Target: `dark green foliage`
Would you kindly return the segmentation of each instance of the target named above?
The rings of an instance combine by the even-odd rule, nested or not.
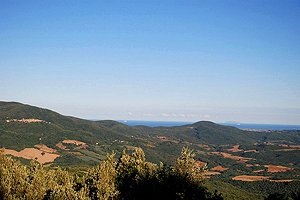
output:
[[[62,156],[57,158],[55,164],[61,167],[68,166],[82,166],[87,165],[87,162],[82,160],[78,157],[74,155],[70,154],[63,154]],[[95,165],[93,166],[97,165],[97,162],[93,162],[91,161],[90,160],[89,165]]]
[[[38,163],[32,162],[30,166],[23,165],[16,161],[0,154],[0,199],[42,199],[46,200],[55,199],[90,199],[94,200],[101,199],[131,200],[144,199],[168,199],[172,200],[187,199],[191,200],[196,199],[201,199],[220,200],[224,198],[217,192],[213,193],[209,192],[203,184],[202,175],[206,170],[195,168],[194,154],[188,148],[184,148],[174,167],[164,167],[162,163],[160,166],[146,161],[144,153],[141,148],[135,148],[131,154],[124,151],[118,160],[115,159],[115,154],[108,155],[106,160],[102,161],[97,167],[90,168],[85,175],[79,176],[70,174],[66,171],[60,169],[50,170],[45,169]]]
[[[266,200],[288,200],[288,196],[287,198],[286,194],[276,193],[272,193],[274,194],[267,195],[269,196],[264,199]]]
[[[245,182],[229,180],[228,182],[235,186],[245,189],[246,189],[252,192],[256,192],[258,191],[263,194],[265,195],[274,193],[276,192],[285,194],[299,191],[300,185],[300,181],[284,182],[283,183],[277,182],[264,181],[250,182]]]
[[[295,192],[291,193],[290,197],[294,200],[300,200],[300,188],[298,192]]]
[[[261,200],[265,197],[262,195],[256,193],[260,191],[252,192],[252,193],[234,186],[228,183],[218,180],[214,180],[210,179],[210,180],[205,182],[205,186],[211,191],[213,191],[217,190],[221,193],[224,198],[224,199],[233,200],[241,200],[239,199],[248,200]]]
[[[223,199],[220,195],[216,194],[212,194],[204,187],[198,184],[199,183],[192,182],[186,177],[181,176],[173,173],[169,171],[160,171],[158,177],[142,177],[139,181],[129,184],[129,180],[134,181],[133,177],[125,177],[124,185],[122,185],[126,187],[120,187],[121,195],[122,199],[168,199],[172,200],[179,199]],[[131,192],[124,192],[126,191],[133,191]]]
[[[271,194],[266,197],[265,200],[290,200],[288,199],[295,200],[300,200],[300,191],[296,192],[295,192],[288,194],[290,193],[277,193],[279,192],[273,193]]]
[[[194,156],[191,151],[187,149],[183,149],[182,153],[174,167],[165,167],[161,165],[160,167],[145,161],[144,156],[141,150],[137,149],[132,155],[123,154],[119,160],[117,168],[118,174],[117,178],[118,188],[120,192],[120,199],[164,199],[168,200],[187,199],[193,200],[194,199],[207,199],[216,200],[223,199],[221,195],[217,193],[213,194],[208,191],[202,184],[203,180],[201,176],[205,172],[194,168],[195,161],[193,158]]]

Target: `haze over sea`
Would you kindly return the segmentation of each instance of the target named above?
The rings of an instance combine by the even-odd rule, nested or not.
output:
[[[300,130],[300,125],[294,125],[274,124],[262,124],[242,123],[231,123],[227,122],[229,123],[217,123],[222,125],[233,126],[242,129],[246,129],[265,130]],[[186,125],[194,123],[195,122],[186,122],[166,121],[148,121],[128,120],[119,120],[119,122],[123,123],[130,126],[136,126],[140,125],[152,127],[166,126],[168,127],[175,126],[179,126]]]

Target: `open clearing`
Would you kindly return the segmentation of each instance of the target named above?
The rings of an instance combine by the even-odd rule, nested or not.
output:
[[[203,162],[198,160],[198,161],[195,162],[194,167],[199,168],[199,169],[204,167],[208,164],[205,162]]]
[[[236,176],[232,178],[232,180],[245,181],[252,182],[256,181],[260,181],[267,180],[271,182],[292,182],[293,180],[288,179],[276,180],[269,179],[271,178],[268,176],[258,176],[242,175],[238,175],[240,176]]]
[[[76,140],[63,140],[62,143],[69,144],[73,144],[77,146],[78,146],[79,149],[85,149],[89,146],[84,142]]]
[[[254,149],[250,150],[244,150],[244,153],[248,153],[253,152],[254,153],[258,153],[260,152]]]
[[[248,158],[239,156],[235,156],[231,154],[222,152],[211,152],[211,154],[223,156],[225,158],[227,158],[238,161],[243,163],[249,161],[249,160],[253,160],[253,158]]]
[[[61,143],[56,143],[58,144],[54,145],[60,149],[65,150],[71,150],[69,149],[64,145]]]
[[[292,182],[294,180],[269,180],[272,182]]]
[[[269,165],[265,165],[266,169],[267,167],[268,172],[273,173],[281,172],[285,172],[287,171],[294,170],[291,168],[283,166]]]
[[[257,164],[246,164],[246,167],[255,167],[256,165],[256,167],[261,165]]]
[[[256,170],[252,172],[256,173],[260,173],[266,171],[262,169],[260,170]]]
[[[221,166],[217,166],[213,168],[210,170],[215,171],[221,171],[221,172],[229,169],[230,168],[225,168]]]
[[[240,152],[244,150],[240,149],[239,150],[240,145],[236,145],[234,146],[230,149],[228,149],[228,151],[233,152]]]
[[[220,172],[212,171],[207,171],[205,174],[205,176],[209,176],[208,177],[210,176],[219,175],[222,174]]]
[[[81,141],[75,140],[63,140],[62,143],[69,144],[74,144],[78,146],[81,145],[85,145],[87,144]]]
[[[206,144],[196,144],[197,146],[204,149],[209,151],[210,150],[212,149]]]
[[[269,180],[270,177],[266,176],[256,176],[242,175],[238,175],[240,176],[236,176],[232,178],[233,180],[246,181],[252,182],[255,181]]]
[[[36,159],[38,162],[42,164],[47,163],[53,162],[54,160],[60,156],[61,155],[50,153],[44,152],[38,149],[34,148],[25,148],[19,152],[14,150],[8,149],[4,149],[4,154],[8,154],[17,157],[22,157],[22,158],[31,160],[32,159]]]
[[[57,152],[57,150],[50,148],[43,144],[39,144],[35,145],[35,147],[42,151],[46,153],[53,153]]]

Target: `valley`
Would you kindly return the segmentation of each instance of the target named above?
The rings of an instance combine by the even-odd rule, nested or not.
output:
[[[300,131],[295,130],[283,131],[258,132],[241,130],[234,127],[219,125],[212,122],[204,121],[182,126],[168,127],[128,126],[119,122],[107,120],[103,121],[90,121],[62,115],[49,110],[13,102],[0,102],[0,147],[5,155],[10,155],[28,164],[32,158],[49,168],[61,167],[66,168],[73,168],[95,166],[113,151],[119,156],[124,149],[132,150],[139,146],[143,149],[148,160],[155,163],[163,162],[169,165],[173,164],[183,147],[188,147],[194,150],[201,167],[206,166],[207,170],[206,177],[213,181],[220,181],[238,188],[252,192],[256,191],[252,189],[262,182],[268,182],[268,188],[274,188],[281,184],[300,185]],[[270,190],[262,190],[261,195],[266,195]],[[256,186],[250,185],[257,183]]]

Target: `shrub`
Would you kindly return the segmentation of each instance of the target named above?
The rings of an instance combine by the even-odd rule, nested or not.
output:
[[[140,148],[135,148],[131,154],[124,150],[118,161],[113,153],[107,156],[106,160],[102,161],[98,166],[90,169],[84,176],[80,177],[76,175],[72,176],[66,171],[59,169],[44,169],[42,165],[34,161],[28,166],[22,164],[18,161],[0,154],[0,199],[42,199],[46,200],[55,199],[105,200],[150,199],[170,199],[174,200],[181,199],[207,199],[216,200],[223,199],[219,193],[211,194],[203,185],[203,176],[206,170],[195,167],[194,153],[187,148],[183,148],[180,157],[176,160],[176,164],[172,167],[163,166],[162,162],[159,166],[146,161],[144,151]]]

